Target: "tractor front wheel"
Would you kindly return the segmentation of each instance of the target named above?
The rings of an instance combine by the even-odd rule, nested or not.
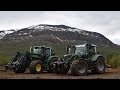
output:
[[[95,63],[94,68],[92,71],[91,69],[92,73],[96,73],[101,74],[105,73],[105,61],[104,57],[98,57]]]
[[[38,74],[42,72],[43,72],[43,66],[42,61],[38,60],[33,60],[35,61],[32,61],[29,68],[31,73],[34,74]]]
[[[72,64],[70,68],[72,76],[73,75],[78,76],[82,76],[87,74],[88,69],[88,65],[86,61],[82,60],[76,60],[72,62]]]
[[[68,65],[64,63],[64,64],[59,65],[56,67],[57,69],[56,73],[59,74],[67,74],[67,73],[69,69]]]

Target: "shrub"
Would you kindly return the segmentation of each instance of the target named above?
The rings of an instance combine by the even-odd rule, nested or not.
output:
[[[11,57],[9,56],[0,56],[0,65],[4,65],[8,63],[10,61]]]
[[[107,63],[111,65],[113,69],[114,67],[115,69],[120,66],[120,55],[109,55],[107,58]]]

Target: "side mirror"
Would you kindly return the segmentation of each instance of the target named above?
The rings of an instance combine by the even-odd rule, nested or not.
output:
[[[97,52],[98,55],[100,52]]]
[[[68,54],[68,47],[66,47],[66,54]]]
[[[55,55],[55,53],[50,54],[53,55]]]

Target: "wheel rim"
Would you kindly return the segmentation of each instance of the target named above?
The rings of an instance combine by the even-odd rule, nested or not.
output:
[[[97,64],[98,69],[101,71],[103,71],[105,66],[104,67],[104,62],[101,60],[99,60]]]
[[[86,68],[85,64],[81,63],[78,67],[79,74],[80,73],[85,73],[86,69]]]
[[[41,65],[39,64],[36,65],[36,70],[37,72],[41,71]]]

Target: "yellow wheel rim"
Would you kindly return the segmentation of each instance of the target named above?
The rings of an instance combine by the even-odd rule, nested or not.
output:
[[[36,65],[36,70],[37,72],[41,71],[41,65],[39,64]]]

